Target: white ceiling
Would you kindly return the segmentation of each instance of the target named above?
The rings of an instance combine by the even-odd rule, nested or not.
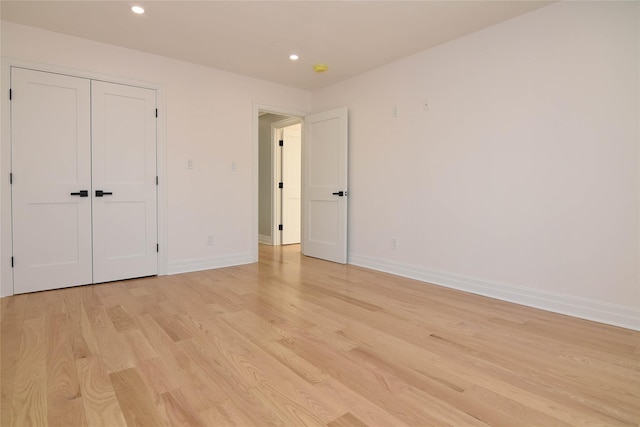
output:
[[[384,65],[393,61],[547,5],[547,1],[217,1],[13,1],[1,0],[1,18],[5,20],[178,59],[307,90],[317,89]],[[322,74],[314,73],[312,66],[317,63],[328,64],[329,70]],[[145,15],[134,15],[129,8],[136,3],[146,9]],[[301,59],[294,63],[287,58],[295,51]]]

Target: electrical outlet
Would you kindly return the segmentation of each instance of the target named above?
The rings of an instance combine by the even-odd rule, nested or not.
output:
[[[187,160],[187,163],[186,168],[188,169],[192,169],[194,168],[193,161],[194,160]]]
[[[391,249],[394,250],[398,250],[398,239],[396,238],[392,238],[391,241]]]
[[[430,110],[429,101],[428,99],[424,99],[423,102],[423,111],[428,111]]]
[[[399,107],[396,105],[395,104],[392,108],[392,118],[398,118],[399,116]]]
[[[214,237],[213,235],[209,235],[207,241],[208,245],[214,245],[215,242]]]

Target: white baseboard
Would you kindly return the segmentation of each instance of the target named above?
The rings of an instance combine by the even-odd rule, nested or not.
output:
[[[584,298],[501,283],[447,273],[428,270],[424,268],[386,261],[351,253],[348,258],[350,264],[380,271],[442,286],[532,307],[558,313],[635,330],[640,330],[640,308],[612,304]]]
[[[253,258],[251,253],[247,253],[245,254],[238,254],[216,257],[191,259],[169,262],[167,270],[167,274],[171,275],[211,269],[241,265],[253,263]]]
[[[258,237],[259,243],[269,245],[273,245],[272,239],[271,236],[261,235],[261,233]]]

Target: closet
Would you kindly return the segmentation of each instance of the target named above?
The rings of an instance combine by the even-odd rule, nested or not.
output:
[[[156,97],[155,90],[60,74],[13,67],[11,71],[11,145],[12,215],[14,294],[154,275],[158,272],[157,247]]]

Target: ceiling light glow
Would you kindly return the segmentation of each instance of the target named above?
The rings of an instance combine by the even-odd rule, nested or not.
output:
[[[290,60],[295,61],[299,59],[299,56],[296,54],[292,54],[289,56]]]
[[[130,9],[135,13],[138,14],[142,14],[144,13],[144,9],[142,7],[138,6],[134,6]]]

